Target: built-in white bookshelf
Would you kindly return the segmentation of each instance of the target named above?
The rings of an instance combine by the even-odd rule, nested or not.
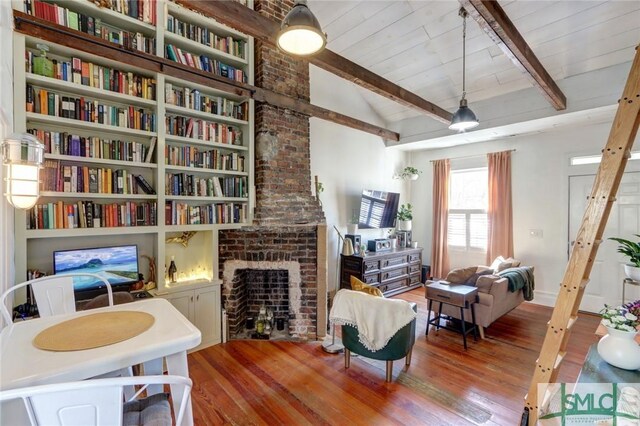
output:
[[[155,223],[142,226],[90,227],[47,229],[27,229],[32,218],[29,212],[16,211],[15,237],[16,281],[20,282],[26,279],[28,269],[52,270],[52,250],[137,243],[140,254],[152,256],[156,259],[158,295],[201,291],[205,284],[218,286],[218,230],[237,228],[251,223],[255,200],[254,179],[254,109],[253,100],[184,80],[153,72],[25,35],[13,33],[15,130],[22,133],[29,129],[70,134],[83,138],[98,137],[107,140],[134,142],[154,151],[144,162],[48,152],[44,161],[54,162],[62,167],[122,170],[128,175],[141,175],[151,186],[156,194],[140,192],[131,194],[82,192],[43,191],[38,204],[67,205],[89,202],[99,204],[156,203]],[[166,57],[165,45],[170,44],[186,51],[202,54],[241,70],[246,74],[248,83],[253,85],[253,39],[230,28],[167,0],[155,1],[156,25],[133,18],[117,11],[101,7],[88,0],[54,0],[50,2],[79,13],[98,18],[104,23],[127,31],[140,33],[155,40],[156,55]],[[96,67],[105,67],[155,80],[155,98],[142,97],[71,81],[43,76],[28,71],[24,53],[30,51],[35,56],[39,55],[38,43],[49,46],[48,58],[59,63],[77,58]],[[50,115],[26,110],[28,85],[64,97],[81,98],[119,107],[147,111],[155,115],[155,130],[144,130]],[[206,196],[172,195],[167,189],[166,174],[192,175],[200,179],[219,179],[221,184],[234,178],[243,183],[243,196]],[[246,217],[237,223],[189,224],[172,224],[167,221],[167,205],[173,203],[187,209],[241,206]],[[238,140],[204,140],[191,136],[170,135],[165,125],[167,117],[178,117],[194,121],[204,121],[237,130]],[[243,44],[243,58],[167,30],[168,15],[182,21]],[[187,88],[212,99],[224,100],[226,106],[246,104],[244,116],[239,117],[227,112],[188,107],[167,102],[165,89],[172,88]],[[242,157],[242,168],[171,165],[166,153],[170,146],[196,153],[216,152],[216,158],[230,158],[229,163],[237,165]],[[173,255],[179,270],[179,283],[170,283],[165,280],[165,262],[167,267]],[[165,242],[191,231],[196,231],[186,245]],[[147,262],[140,258],[140,270],[147,278],[149,272]],[[24,12],[22,0],[13,0],[14,9]],[[219,311],[219,287],[216,304]],[[218,341],[209,337],[207,343]]]

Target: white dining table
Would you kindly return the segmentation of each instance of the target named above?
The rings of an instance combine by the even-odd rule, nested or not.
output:
[[[13,323],[4,328],[0,334],[0,390],[4,390],[36,385],[82,380],[139,364],[144,364],[145,375],[162,374],[164,360],[169,374],[189,377],[187,358],[187,351],[199,345],[201,341],[201,332],[166,300],[161,298],[152,298],[125,304],[62,315],[40,318]],[[35,336],[49,327],[64,321],[96,313],[116,311],[138,311],[150,314],[156,319],[150,328],[138,335],[127,340],[105,346],[92,349],[60,352],[49,351],[36,348],[32,342]],[[190,400],[185,413],[183,424],[193,425],[193,416]],[[172,389],[172,397],[174,401],[174,409],[180,406],[182,397],[179,389]],[[157,388],[150,393],[163,391]]]

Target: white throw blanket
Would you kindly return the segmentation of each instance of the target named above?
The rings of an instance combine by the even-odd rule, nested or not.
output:
[[[384,348],[392,337],[402,328],[413,320],[417,316],[409,303],[403,300],[387,299],[370,295],[362,292],[343,289],[338,291],[334,299],[330,314],[330,324],[349,325],[357,327],[360,341],[368,350],[374,352]]]

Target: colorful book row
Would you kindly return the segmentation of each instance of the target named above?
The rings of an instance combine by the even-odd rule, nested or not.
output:
[[[151,226],[157,225],[157,202],[134,202],[128,201],[124,203],[99,204],[92,201],[79,201],[75,203],[65,203],[59,201],[50,203],[37,205],[28,212],[27,229],[63,229],[86,228],[115,227]]]
[[[87,158],[125,161],[136,162],[150,162],[155,146],[156,137],[152,139],[151,148],[142,143],[136,142],[117,140],[104,139],[97,137],[86,137],[63,132],[46,131],[39,129],[28,129],[27,132],[32,134],[45,144],[45,153],[49,154],[73,156]]]
[[[49,191],[71,193],[129,194],[155,194],[155,190],[142,175],[133,174],[123,169],[98,168],[94,167],[69,165],[62,165],[56,160],[45,160],[44,169],[42,176],[41,186],[43,191]]]
[[[114,26],[103,23],[101,19],[79,13],[56,4],[35,0],[31,1],[27,0],[25,3],[25,13],[27,13],[50,22],[92,35],[98,36],[103,39],[117,44],[128,50],[135,50],[151,54],[155,54],[156,50],[156,44],[155,39],[146,37],[142,33],[125,31]]]
[[[248,102],[236,102],[220,96],[210,96],[202,94],[200,91],[195,89],[175,87],[170,83],[166,83],[165,88],[165,100],[167,104],[188,108],[193,110],[235,118],[241,120],[248,120],[248,113],[249,107]]]
[[[165,164],[175,166],[179,166],[199,168],[215,170],[225,170],[243,172],[245,171],[245,157],[236,153],[222,154],[218,149],[206,150],[201,150],[196,147],[167,145],[165,148]]]
[[[188,204],[175,201],[167,201],[165,205],[165,225],[182,225],[215,224],[246,223],[247,219],[247,207],[246,203],[219,203],[200,206],[193,206]]]
[[[214,177],[204,178],[185,173],[167,173],[165,176],[165,195],[182,196],[223,197],[230,197],[245,198],[248,196],[247,191],[247,181],[246,177]]]
[[[246,41],[241,39],[235,39],[230,36],[222,36],[217,34],[206,28],[193,24],[184,22],[171,15],[168,15],[166,29],[170,32],[181,36],[204,45],[232,55],[242,59],[246,59]]]
[[[100,101],[63,95],[27,84],[26,103],[26,111],[45,115],[72,119],[89,122],[152,132],[156,132],[156,114],[142,108],[137,108],[133,106],[121,107],[105,104]]]
[[[193,68],[211,73],[236,81],[247,83],[247,74],[242,70],[215,59],[212,59],[205,55],[199,55],[191,53],[169,44],[166,47],[166,58],[168,59]]]
[[[156,25],[157,19],[156,0],[100,0],[99,4],[102,7],[108,8],[114,11],[152,25]]]
[[[43,75],[55,79],[100,89],[151,100],[155,100],[156,94],[156,82],[154,78],[147,77],[131,72],[123,71],[99,65],[73,57],[68,60],[64,58],[51,58],[53,65],[53,75]],[[38,53],[27,50],[25,54],[27,73],[39,74],[34,66],[34,58],[38,58]]]
[[[242,132],[239,128],[228,125],[204,120],[181,116],[166,115],[165,119],[166,133],[170,135],[196,139],[204,141],[236,145],[242,145]]]

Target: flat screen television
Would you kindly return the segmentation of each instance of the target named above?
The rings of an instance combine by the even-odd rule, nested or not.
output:
[[[89,248],[54,251],[53,260],[54,274],[89,273],[98,275],[106,279],[111,285],[113,291],[122,291],[129,290],[130,285],[138,281],[138,258],[137,245],[125,245],[119,246]],[[91,277],[76,277],[73,282],[77,300],[91,298],[106,292],[104,283]]]
[[[359,215],[359,228],[393,228],[395,226],[400,194],[386,191],[369,190],[365,189],[362,194]]]

